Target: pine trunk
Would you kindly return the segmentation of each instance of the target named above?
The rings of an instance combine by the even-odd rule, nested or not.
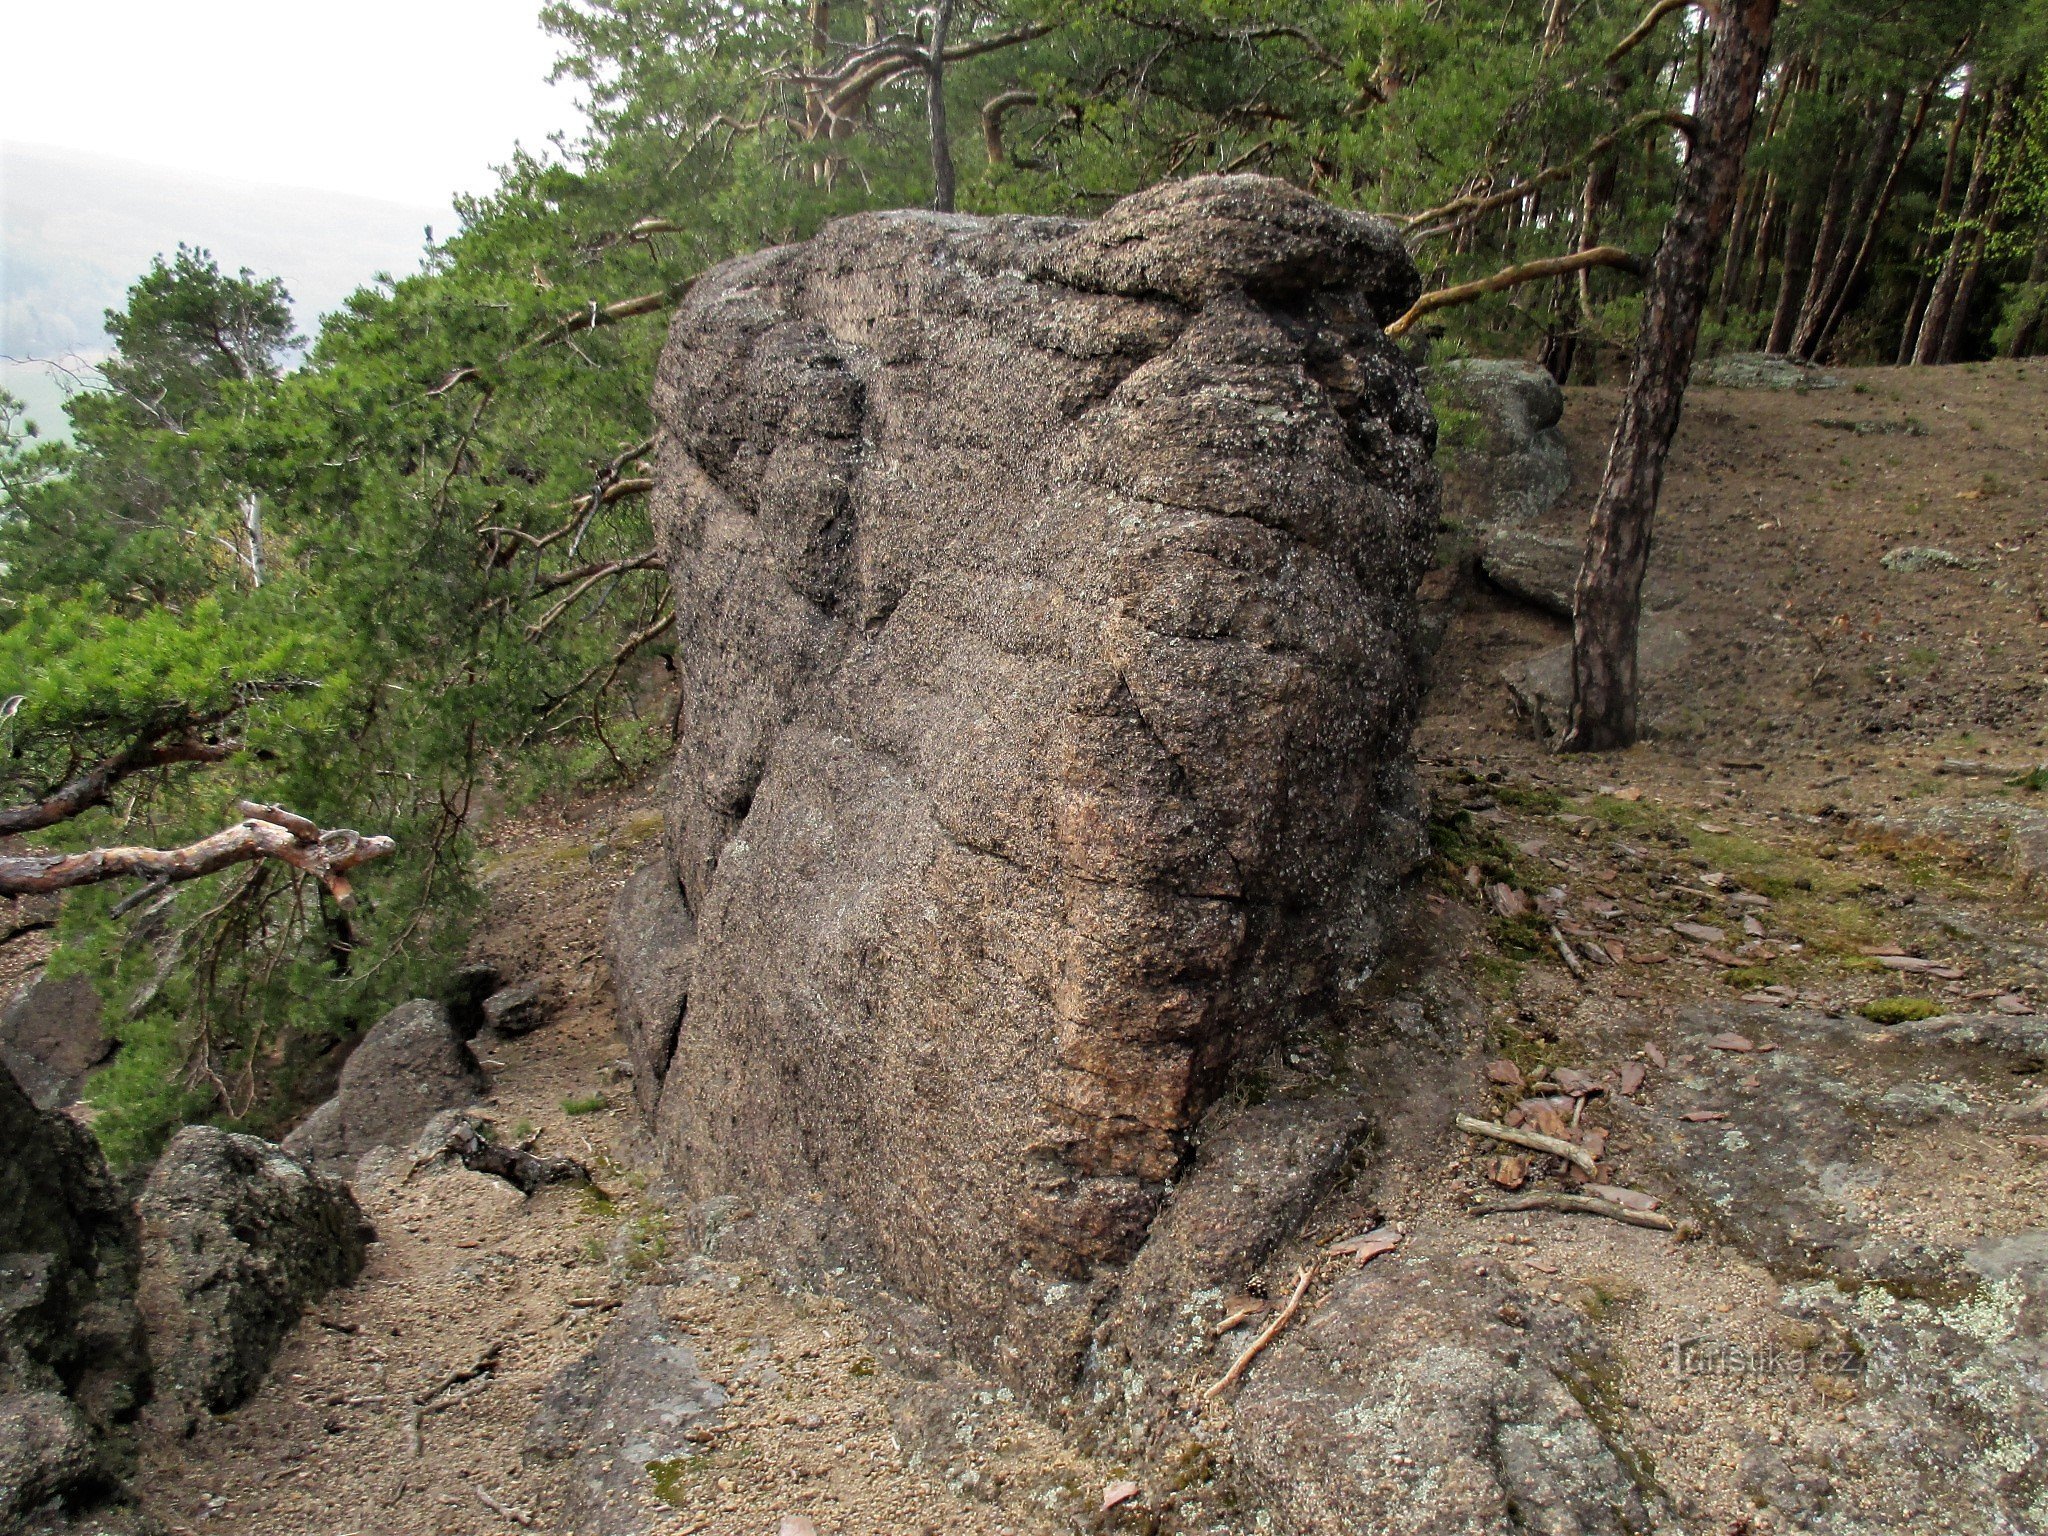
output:
[[[1795,197],[1787,223],[1780,269],[1779,288],[1765,350],[1771,353],[1783,353],[1788,349],[1796,322],[1800,298],[1806,285],[1814,247],[1814,229],[1819,199],[1818,190],[1810,185],[1801,189]]]
[[[1955,229],[1940,270],[1935,279],[1922,320],[1913,359],[1915,366],[1937,365],[1953,361],[1968,303],[1961,303],[1966,276],[1974,283],[1977,260],[1981,258],[1984,213],[1990,196],[1991,149],[2012,112],[2010,87],[1994,92],[1992,112],[1978,138],[1972,158],[1971,174]]]
[[[1867,226],[1890,184],[1905,101],[1903,92],[1891,91],[1879,122],[1880,126],[1850,208],[1825,268],[1816,267],[1817,282],[1796,328],[1791,350],[1802,359],[1810,362],[1817,353],[1855,268],[1862,257]]]
[[[1780,0],[1726,0],[1711,21],[1713,42],[1694,112],[1700,122],[1674,210],[1651,275],[1630,378],[1612,444],[1575,593],[1573,701],[1562,750],[1612,750],[1632,745],[1637,733],[1636,651],[1641,591],[1664,467],[1679,419],[1718,251],[1727,231],[1749,141]]]
[[[1973,97],[1975,78],[1973,70],[1966,73],[1963,90],[1955,116],[1952,120],[1945,153],[1943,174],[1932,221],[1915,244],[1912,265],[1922,272],[1910,301],[1894,365],[1905,366],[1913,362],[1921,323],[1934,286],[1934,274],[1925,269],[1931,257],[1936,233],[1951,207],[1961,143],[1967,128]]]

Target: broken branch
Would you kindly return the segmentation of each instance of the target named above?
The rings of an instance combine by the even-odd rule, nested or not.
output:
[[[1631,1210],[1617,1203],[1591,1196],[1548,1192],[1539,1192],[1473,1207],[1471,1214],[1479,1216],[1539,1210],[1593,1215],[1648,1229],[1675,1232],[1678,1226],[1668,1218],[1656,1212]]]
[[[1692,136],[1698,131],[1698,120],[1689,113],[1666,109],[1647,111],[1598,139],[1574,157],[1547,168],[1503,191],[1489,194],[1471,194],[1400,220],[1406,230],[1419,225],[1429,226],[1407,236],[1410,241],[1417,242],[1450,232],[1493,210],[1527,198],[1546,186],[1562,180],[1621,141],[1646,127],[1665,126]],[[1452,223],[1437,223],[1448,218]]]
[[[1590,1175],[1598,1172],[1596,1160],[1585,1149],[1570,1142],[1537,1132],[1506,1126],[1460,1113],[1455,1118],[1456,1128],[1468,1134],[1488,1138],[1563,1158]]]
[[[1314,1272],[1312,1265],[1305,1265],[1298,1271],[1293,1291],[1280,1313],[1247,1345],[1224,1375],[1204,1391],[1205,1400],[1214,1399],[1241,1378],[1254,1360],[1274,1339],[1299,1310]]]
[[[365,836],[348,828],[323,832],[311,822],[281,808],[242,801],[238,806],[245,820],[186,847],[170,849],[119,846],[69,854],[0,856],[0,896],[49,893],[117,879],[140,878],[158,887],[201,877],[239,863],[270,857],[316,877],[343,904],[351,896],[347,872],[360,864],[395,851],[396,843],[387,836]]]
[[[1663,18],[1673,12],[1691,6],[1696,0],[1656,0],[1637,26],[1619,42],[1603,59],[1603,66],[1611,68],[1649,37]]]

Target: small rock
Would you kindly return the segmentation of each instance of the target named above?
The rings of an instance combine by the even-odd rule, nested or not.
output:
[[[1903,546],[1887,552],[1880,560],[1884,568],[1893,572],[1919,573],[1937,570],[1971,569],[1977,562],[1940,547],[1930,546]]]
[[[549,1016],[542,1004],[539,988],[531,983],[495,991],[482,1005],[486,1026],[501,1036],[512,1037],[525,1035],[547,1023]]]

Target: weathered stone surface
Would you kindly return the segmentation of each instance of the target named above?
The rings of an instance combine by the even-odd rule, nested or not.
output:
[[[562,1370],[549,1385],[526,1431],[526,1453],[548,1461],[573,1460],[563,1514],[564,1528],[589,1536],[635,1536],[654,1528],[666,1511],[660,1497],[662,1486],[700,1474],[707,1427],[718,1423],[728,1395],[704,1377],[693,1352],[662,1313],[663,1288],[643,1287],[622,1307],[595,1350]]]
[[[1960,1133],[2032,1095],[2013,1068],[2040,1069],[2048,1021],[1992,1015],[1944,1017],[1890,1028],[1798,1009],[1702,1004],[1681,1011],[1666,1047],[1673,1070],[1660,1076],[1649,1103],[1616,1100],[1613,1113],[1629,1125],[1645,1188],[1676,1201],[1717,1236],[1786,1279],[1823,1278],[1846,1285],[1888,1285],[1929,1294],[1967,1290],[1972,1283],[1959,1253],[1916,1237],[1896,1220],[1883,1133],[1926,1126],[1952,1127]],[[1707,1042],[1730,1034],[1773,1049],[1742,1053],[1715,1049]],[[1719,1111],[1725,1119],[1688,1122],[1684,1114]]]
[[[1477,569],[1489,582],[1507,594],[1565,620],[1572,619],[1575,583],[1584,552],[1583,539],[1513,527],[1492,528],[1479,539],[1475,554]],[[1675,594],[1654,568],[1646,579],[1643,596],[1646,609],[1657,610],[1672,606]]]
[[[0,1050],[30,1058],[30,1070],[45,1086],[41,1093],[25,1082],[40,1107],[51,1108],[74,1102],[88,1074],[112,1054],[116,1043],[104,1026],[102,1001],[88,977],[77,975],[54,980],[45,975],[24,990],[0,1017]]]
[[[1696,364],[1691,381],[1696,386],[1742,389],[1836,389],[1844,387],[1845,380],[1818,367],[1781,354],[1755,353],[1736,353],[1709,359]]]
[[[207,1126],[190,1126],[173,1139],[150,1175],[139,1201],[143,1264],[140,1299],[160,1395],[189,1407],[221,1413],[243,1401],[260,1383],[277,1348],[305,1309],[334,1286],[350,1283],[362,1268],[369,1229],[346,1186],[316,1173],[271,1143]]]
[[[670,861],[661,857],[642,867],[625,883],[613,906],[607,936],[607,952],[614,984],[618,1022],[633,1070],[633,1092],[643,1114],[653,1114],[668,1069],[686,1004],[695,949],[695,926]]]
[[[1457,406],[1478,415],[1479,443],[1456,454],[1446,478],[1446,504],[1459,522],[1483,526],[1520,525],[1540,519],[1570,490],[1569,454],[1559,425],[1564,411],[1564,394],[1546,369],[1512,360],[1460,359],[1433,371]]]
[[[1315,1311],[1283,1336],[1249,1376],[1234,1409],[1239,1460],[1250,1491],[1283,1531],[1398,1536],[1516,1536],[1534,1529],[1556,1536],[1670,1529],[1668,1502],[1620,1435],[1620,1406],[1602,1386],[1601,1351],[1577,1315],[1438,1252],[1389,1257],[1338,1283]]]
[[[1515,711],[1539,738],[1547,739],[1560,733],[1568,721],[1571,696],[1571,642],[1566,642],[1503,669],[1501,676]],[[1653,727],[1668,698],[1665,687],[1679,677],[1692,648],[1689,635],[1670,619],[1653,613],[1644,615],[1638,639],[1638,673],[1645,724]]]
[[[37,1109],[8,1072],[0,1071],[0,1524],[53,1498],[89,1493],[104,1476],[99,1441],[108,1429],[129,1418],[148,1392],[148,1366],[136,1304],[137,1239],[134,1218],[91,1135],[64,1115]]]
[[[94,1485],[101,1477],[99,1449],[92,1431],[72,1401],[57,1392],[0,1393],[0,1530],[14,1531],[15,1520],[53,1501],[62,1500]]]
[[[418,998],[394,1009],[367,1033],[344,1064],[335,1098],[317,1109],[283,1141],[285,1151],[327,1168],[358,1157],[375,1146],[408,1146],[438,1111],[471,1103],[487,1086],[483,1073],[443,1004]]]
[[[658,378],[659,466],[653,510],[674,593],[685,734],[667,807],[670,856],[697,925],[689,994],[656,1123],[693,1196],[821,1189],[856,1213],[888,1275],[947,1314],[972,1352],[1049,1391],[1069,1380],[1086,1328],[1089,1285],[1136,1254],[1198,1118],[1238,1062],[1377,960],[1390,891],[1423,847],[1404,756],[1417,690],[1414,593],[1435,529],[1434,426],[1413,372],[1378,329],[1418,285],[1392,229],[1259,177],[1226,177],[1151,190],[1089,224],[903,213],[858,217],[706,274],[677,315]]]

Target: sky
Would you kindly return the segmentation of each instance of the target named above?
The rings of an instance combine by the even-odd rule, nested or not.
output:
[[[218,177],[355,194],[407,205],[444,206],[452,193],[485,190],[516,142],[540,151],[551,133],[579,125],[574,88],[546,83],[556,47],[538,24],[539,0],[18,0],[0,1],[0,140],[88,152]]]

